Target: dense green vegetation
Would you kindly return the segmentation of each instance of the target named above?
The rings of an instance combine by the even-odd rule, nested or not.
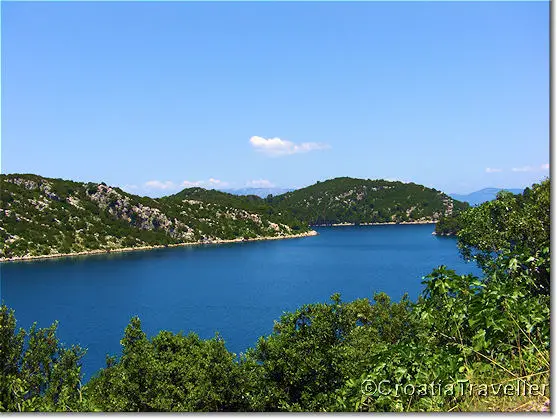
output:
[[[393,303],[385,293],[350,302],[342,302],[339,295],[333,295],[329,303],[307,305],[281,317],[270,336],[260,338],[255,347],[239,357],[229,353],[218,336],[211,340],[163,331],[150,340],[142,330],[140,320],[134,317],[125,331],[120,356],[107,359],[107,366],[85,385],[79,383],[81,348],[64,349],[55,338],[54,329],[31,330],[28,344],[24,344],[25,331],[17,331],[13,312],[2,306],[0,317],[0,410],[204,411],[409,411],[542,410],[549,397],[550,301],[549,203],[551,183],[547,180],[518,196],[502,195],[497,200],[463,212],[458,242],[464,256],[477,260],[485,276],[459,275],[443,265],[424,278],[424,294],[414,303],[405,298]]]
[[[307,232],[310,225],[338,223],[354,223],[434,221],[468,206],[436,190],[409,183],[339,178],[322,182],[300,190],[264,199],[254,195],[242,196],[199,188],[189,188],[171,196],[155,199],[133,195],[104,184],[74,182],[31,175],[0,175],[0,238],[0,259],[28,256],[51,255],[93,251],[107,251],[125,248],[186,243],[285,236]]]
[[[59,179],[49,179],[34,175],[0,175],[0,187],[1,193],[0,258],[68,253],[95,250],[113,250],[119,248],[174,244],[188,242],[206,242],[228,239],[283,236],[308,231],[307,225],[292,218],[279,219],[267,210],[267,205],[248,205],[250,199],[222,193],[222,197],[211,202],[196,200],[187,196],[162,199],[154,199],[136,196],[102,184],[73,182]]]
[[[441,236],[456,236],[461,227],[460,228],[459,215],[461,213],[455,213],[447,216],[442,216],[436,224],[435,227],[435,234]]]
[[[468,207],[468,204],[456,201],[440,191],[412,183],[393,182],[384,180],[368,180],[343,177],[320,182],[311,186],[267,199],[270,203],[280,211],[288,212],[312,225],[343,223],[353,223],[358,224],[365,223],[427,221],[436,221],[442,216]]]
[[[58,325],[54,324],[48,328],[38,329],[35,325],[27,332],[21,329],[17,330],[13,311],[2,305],[0,309],[0,411],[57,411],[88,410],[87,405],[84,401],[81,386],[80,362],[85,352],[78,345],[67,348],[60,344],[55,333]]]
[[[176,194],[166,197],[160,198],[160,202],[182,202],[185,200],[190,200],[202,202],[215,205],[224,205],[228,207],[241,209],[249,212],[263,215],[275,223],[283,223],[289,225],[295,230],[303,230],[307,229],[307,223],[302,221],[294,216],[288,211],[278,211],[269,201],[254,195],[236,195],[215,190],[209,190],[198,187],[184,189]]]

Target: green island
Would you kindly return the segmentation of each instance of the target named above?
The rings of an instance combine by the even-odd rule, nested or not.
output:
[[[467,204],[454,200],[440,191],[412,183],[340,178],[324,181],[296,191],[264,199],[257,196],[238,196],[223,192],[198,188],[187,188],[176,194],[156,199],[134,195],[102,183],[84,183],[58,179],[52,179],[30,174],[0,175],[0,207],[1,227],[0,260],[7,260],[140,249],[153,247],[295,237],[316,234],[310,229],[313,225],[435,222],[439,219],[467,208]]]
[[[397,181],[355,179],[347,177],[341,177],[317,183],[311,186],[266,199],[274,207],[281,211],[292,215],[312,225],[361,224],[418,222],[435,222],[444,216],[448,216],[467,208],[468,204],[453,199],[440,191],[413,183],[405,183]]]
[[[53,180],[29,175],[2,176],[3,256],[22,255],[31,242],[37,255],[52,250],[67,252],[78,250],[220,238],[287,235],[293,232],[307,232],[309,224],[382,222],[433,220],[444,216],[447,233],[455,234],[462,255],[479,263],[484,276],[460,275],[442,265],[424,278],[424,292],[415,303],[406,297],[395,303],[385,293],[345,303],[337,293],[327,303],[306,305],[282,316],[269,336],[261,337],[246,354],[230,354],[220,336],[204,341],[193,333],[186,335],[162,331],[150,340],[142,330],[140,318],[132,318],[121,339],[122,353],[108,358],[105,366],[88,383],[82,383],[81,360],[86,349],[61,344],[56,336],[56,323],[48,328],[17,329],[15,313],[3,305],[0,311],[0,411],[428,411],[513,411],[548,410],[550,362],[550,181],[546,180],[517,195],[502,192],[496,200],[471,208],[459,208],[458,215],[443,194],[417,185],[340,178],[265,200],[194,189],[161,199],[140,198],[102,185]],[[370,192],[379,192],[385,201]]]

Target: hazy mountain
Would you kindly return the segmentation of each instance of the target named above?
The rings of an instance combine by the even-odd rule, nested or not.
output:
[[[498,192],[502,190],[505,190],[515,194],[520,194],[524,191],[522,189],[485,188],[478,191],[473,192],[469,194],[449,194],[452,198],[463,202],[467,202],[471,205],[477,205],[495,199]]]

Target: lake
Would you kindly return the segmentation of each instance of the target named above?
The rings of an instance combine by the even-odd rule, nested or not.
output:
[[[306,303],[327,302],[333,293],[339,292],[344,301],[373,296],[375,292],[386,292],[396,301],[405,293],[415,300],[423,288],[422,277],[442,263],[460,273],[481,273],[475,265],[465,263],[459,255],[455,239],[432,236],[434,225],[385,225],[380,226],[353,226],[316,228],[320,235],[306,238],[162,249],[124,253],[54,259],[31,262],[13,262],[0,264],[1,283],[0,292],[3,302],[15,310],[18,326],[27,328],[35,321],[43,328],[59,320],[58,337],[68,345],[78,344],[89,349],[82,366],[87,379],[105,364],[105,354],[119,355],[123,331],[132,316],[138,315],[147,334],[152,336],[162,329],[197,333],[203,338],[212,338],[217,331],[225,339],[227,348],[237,354],[254,345],[259,337],[272,332],[273,322],[285,311],[291,311]]]

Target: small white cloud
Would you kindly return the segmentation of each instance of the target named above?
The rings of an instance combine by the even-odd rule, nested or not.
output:
[[[489,167],[485,169],[485,172],[488,173],[493,173],[502,172],[502,169],[496,168],[491,168]]]
[[[313,142],[309,142],[297,144],[287,140],[283,140],[277,137],[268,139],[258,136],[252,136],[249,141],[256,150],[267,155],[275,157],[309,152],[316,150],[321,150],[330,148],[330,146],[326,144]]]
[[[210,178],[208,182],[209,185],[218,186],[223,187],[228,186],[228,182],[225,182],[218,179]]]
[[[202,181],[195,181],[195,182],[184,180],[181,184],[181,186],[188,188],[195,187],[199,187],[202,185]]]
[[[251,180],[246,183],[247,188],[248,187],[255,188],[271,188],[276,186],[273,183],[268,180],[264,179],[260,179],[256,180]]]
[[[514,172],[536,172],[540,171],[549,170],[550,166],[548,162],[539,166],[528,166],[530,165],[519,167],[515,167],[511,169]]]
[[[133,184],[127,184],[123,186],[122,189],[127,190],[136,190],[140,188],[137,185]]]
[[[181,183],[181,186],[184,187],[188,188],[195,187],[213,187],[217,186],[220,187],[224,187],[228,186],[228,182],[225,182],[218,179],[210,178],[209,180],[189,181],[186,180]]]
[[[533,167],[529,166],[525,166],[521,167],[517,167],[510,169],[514,172],[530,172],[535,170]]]
[[[157,180],[150,180],[152,181],[148,181],[144,184],[145,188],[150,189],[156,189],[163,190],[172,189],[176,188],[176,185],[171,181],[164,181],[164,182]]]

